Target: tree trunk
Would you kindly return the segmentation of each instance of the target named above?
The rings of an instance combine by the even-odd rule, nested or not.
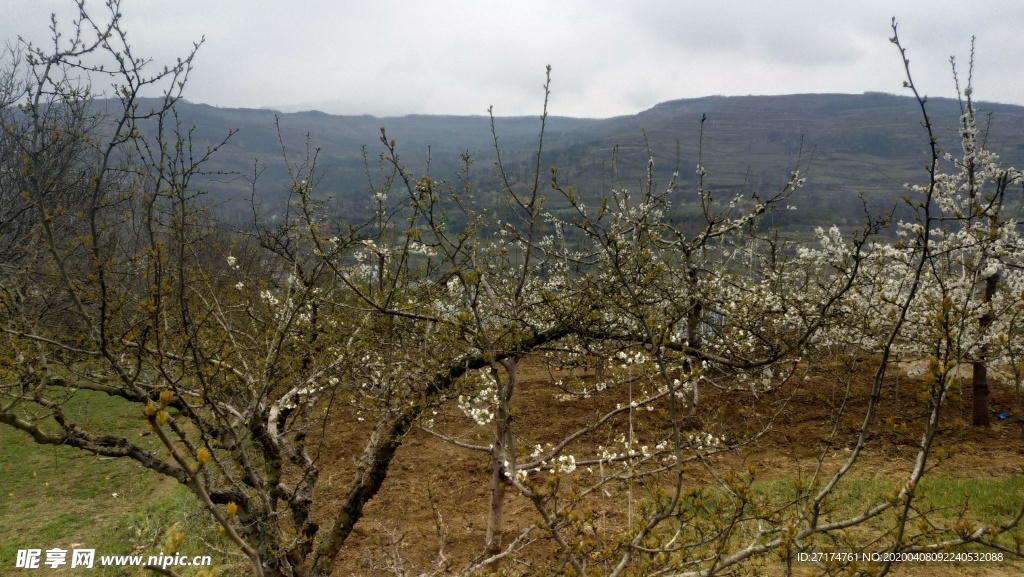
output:
[[[364,505],[376,495],[383,484],[396,451],[429,403],[410,405],[394,418],[382,418],[367,443],[357,467],[356,476],[339,512],[334,519],[329,531],[321,532],[322,540],[316,548],[308,565],[307,577],[327,577],[332,572],[337,555],[363,514]],[[432,381],[423,392],[424,399],[432,400],[451,388],[460,377],[471,371],[487,367],[490,363],[481,356],[467,360],[462,360],[437,373]],[[571,333],[569,328],[558,326],[515,343],[517,351],[530,351],[544,344],[555,341]],[[506,388],[507,398],[511,398],[514,369],[508,372],[511,380]]]
[[[690,306],[687,312],[687,344],[694,349],[700,349],[702,345],[704,325],[704,313],[702,299],[698,296],[698,277],[697,268],[689,264],[687,272],[690,283],[691,296],[689,301]],[[689,415],[692,421],[696,414],[698,399],[698,379],[690,379],[691,388],[688,395]],[[687,368],[690,372],[700,366],[700,359],[688,353]]]
[[[989,393],[987,379],[987,367],[984,360],[977,360],[973,362],[972,381],[973,405],[972,425],[986,427],[990,425],[989,419],[988,402]]]
[[[503,526],[503,511],[507,484],[506,475],[514,475],[514,470],[506,470],[507,466],[514,467],[514,450],[511,437],[511,415],[509,410],[516,380],[517,358],[511,357],[500,362],[506,372],[504,384],[499,375],[495,373],[498,401],[498,405],[495,410],[495,436],[490,463],[492,474],[490,486],[491,495],[484,552],[487,557],[499,554],[502,548]],[[511,453],[513,458],[508,458]]]
[[[503,531],[503,509],[505,497],[506,485],[504,477],[504,450],[497,445],[492,449],[491,458],[492,474],[490,488],[491,495],[484,552],[489,557],[497,554],[501,551]]]
[[[972,365],[972,386],[973,404],[972,425],[986,427],[990,425],[989,416],[989,391],[987,377],[987,347],[983,344],[979,349],[977,358]],[[983,300],[986,306],[990,307],[998,284],[999,274],[997,273],[986,278],[984,287]],[[989,307],[979,320],[979,333],[984,336],[994,320],[994,315]]]

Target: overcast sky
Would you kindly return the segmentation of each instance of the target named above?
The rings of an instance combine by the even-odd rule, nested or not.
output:
[[[315,109],[342,114],[485,114],[490,105],[498,116],[539,114],[545,65],[554,67],[550,113],[563,116],[602,117],[637,113],[663,101],[719,94],[730,95],[877,91],[903,93],[901,64],[895,48],[889,42],[891,17],[896,16],[918,86],[930,96],[954,96],[948,58],[955,54],[966,72],[971,36],[977,36],[974,85],[978,99],[1024,105],[1024,3],[1020,0],[776,0],[631,0],[517,1],[218,0],[122,0],[124,22],[137,53],[151,56],[159,63],[172,62],[205,35],[185,98],[224,107]],[[73,0],[4,0],[0,15],[0,38],[43,41],[47,38],[50,12],[67,24],[75,14]],[[103,1],[87,0],[86,7],[96,15],[103,15]]]

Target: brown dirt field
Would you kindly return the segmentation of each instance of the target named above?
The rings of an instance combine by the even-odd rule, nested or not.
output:
[[[437,559],[443,530],[443,555],[453,572],[465,566],[482,551],[487,517],[489,471],[487,454],[458,448],[421,431],[414,431],[399,450],[381,492],[370,502],[346,545],[333,575],[395,575],[400,569],[413,576],[430,569]],[[835,403],[843,397],[843,386],[822,369],[800,368],[791,382],[768,398],[703,388],[699,415],[702,428],[730,439],[740,439],[771,422],[771,431],[752,444],[712,458],[717,471],[754,469],[758,482],[809,474],[820,458],[827,473],[836,470],[849,457],[854,435],[864,415],[874,363],[870,359],[858,365],[843,416],[836,419]],[[956,444],[958,451],[930,474],[948,478],[1005,478],[1021,475],[1024,458],[1024,428],[1009,416],[1014,404],[1013,388],[1003,382],[992,385],[991,408],[1008,416],[985,429],[960,425],[970,420],[970,384],[954,385],[943,415],[944,430],[939,439],[939,450]],[[902,371],[888,375],[869,440],[853,476],[858,479],[905,480],[913,464],[924,405],[918,398],[919,378]],[[522,361],[516,401],[520,447],[560,439],[618,403],[628,402],[628,391],[623,386],[574,402],[551,401],[559,391],[543,363],[532,357]],[[369,432],[345,425],[325,430],[326,447],[320,456],[321,478],[318,515],[322,518],[337,507],[347,487],[352,466]],[[938,577],[957,575],[1024,575],[1024,561],[1007,557],[1003,563],[969,564],[909,563],[895,567],[891,574]],[[487,430],[464,417],[453,401],[435,416],[438,426],[467,443],[487,444]],[[535,521],[537,514],[528,500],[510,491],[504,510],[509,535]],[[605,513],[594,524],[623,524],[620,494],[594,500],[592,507]],[[635,428],[645,440],[664,428],[666,420],[661,410],[638,412]],[[612,446],[614,435],[605,429],[569,449],[578,456],[593,454],[597,445]],[[688,467],[685,484],[702,485],[710,477],[699,467]],[[781,573],[783,567],[767,564],[748,573]],[[794,565],[795,575],[815,574],[811,565]],[[838,428],[832,442],[826,442],[832,425]],[[1019,505],[1024,495],[1007,496]]]

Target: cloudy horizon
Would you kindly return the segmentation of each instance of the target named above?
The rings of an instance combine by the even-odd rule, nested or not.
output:
[[[972,35],[977,37],[973,92],[978,100],[1024,105],[1024,38],[1017,32],[1024,21],[1024,3],[992,0],[970,3],[941,0],[892,3],[878,0],[842,4],[800,0],[764,4],[730,0],[708,6],[692,1],[525,1],[507,3],[458,1],[365,3],[300,0],[288,3],[265,0],[178,1],[122,0],[121,11],[135,52],[152,57],[161,66],[188,52],[193,42],[205,37],[184,95],[190,101],[223,107],[270,108],[286,111],[317,109],[329,113],[392,116],[411,114],[480,115],[492,106],[498,116],[536,115],[542,108],[545,65],[552,65],[551,115],[601,118],[638,113],[664,101],[715,95],[755,95],[882,92],[902,94],[903,71],[896,48],[889,42],[891,17],[896,16],[917,86],[928,96],[956,96],[948,58],[954,54],[965,83]],[[20,36],[39,45],[48,42],[49,13],[55,13],[65,32],[76,12],[72,0],[9,0],[0,32],[10,44]],[[103,2],[89,0],[85,6],[97,18],[104,14]]]

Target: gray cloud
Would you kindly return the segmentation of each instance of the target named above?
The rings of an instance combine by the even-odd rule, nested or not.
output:
[[[901,36],[908,47],[915,77],[928,95],[954,95],[948,59],[954,53],[966,68],[971,35],[977,35],[976,95],[985,100],[1024,104],[1024,38],[1018,33],[1024,21],[1024,4],[1014,0],[965,2],[948,0],[829,2],[805,0],[707,2],[659,0],[642,2],[521,0],[514,3],[438,0],[429,3],[406,0],[377,3],[317,0],[178,0],[174,2],[123,0],[122,12],[136,50],[162,64],[188,51],[192,41],[206,37],[186,94],[190,100],[223,106],[309,108],[349,114],[484,114],[491,104],[499,115],[539,114],[545,64],[554,65],[552,114],[599,117],[635,113],[661,101],[714,94],[779,94],[805,92],[900,92],[903,78],[898,55],[888,41],[890,17],[901,20]],[[50,11],[66,23],[74,16],[72,0],[7,0],[0,35],[12,41],[18,34],[37,42],[45,42]],[[102,2],[90,0],[86,7],[100,14]]]

